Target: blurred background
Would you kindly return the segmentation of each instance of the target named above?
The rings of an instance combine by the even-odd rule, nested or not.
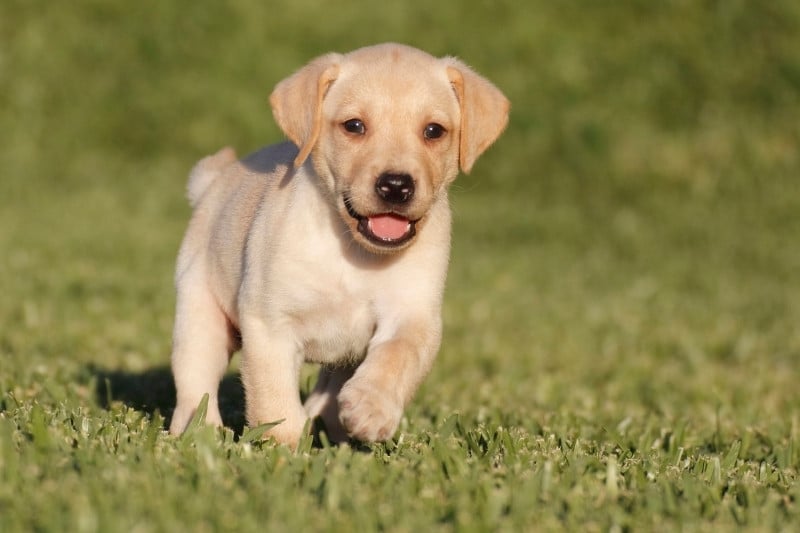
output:
[[[453,188],[454,246],[445,309],[446,335],[440,359],[412,411],[434,404],[471,413],[498,411],[510,424],[537,425],[556,412],[616,423],[624,416],[655,415],[743,426],[752,423],[788,424],[787,412],[796,415],[800,319],[800,3],[793,0],[562,1],[366,2],[269,1],[191,2],[79,0],[64,2],[5,0],[0,13],[0,387],[21,397],[94,402],[85,389],[98,372],[127,374],[116,386],[142,388],[136,402],[170,410],[167,365],[172,322],[174,257],[190,214],[183,188],[193,162],[227,144],[242,154],[282,139],[266,101],[273,86],[316,55],[386,41],[404,42],[437,55],[457,55],[501,88],[512,101],[511,123],[503,136]],[[158,371],[158,391],[152,381],[134,379]]]

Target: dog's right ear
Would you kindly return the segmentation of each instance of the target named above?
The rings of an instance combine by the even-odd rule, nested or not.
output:
[[[270,97],[270,102],[276,122],[289,139],[298,146],[299,152],[294,162],[295,167],[301,166],[310,154],[320,133],[322,113],[322,102],[331,84],[337,77],[342,56],[334,52],[317,58],[291,76],[278,83]]]

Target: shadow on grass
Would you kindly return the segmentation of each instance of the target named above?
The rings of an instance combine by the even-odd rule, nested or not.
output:
[[[95,396],[99,405],[108,410],[114,402],[120,402],[131,408],[145,413],[152,417],[157,413],[165,417],[165,429],[169,427],[175,405],[176,397],[174,384],[170,368],[165,365],[140,372],[133,372],[93,368],[92,373],[96,377]],[[229,374],[224,377],[220,385],[219,394],[220,409],[224,425],[232,429],[237,437],[241,435],[244,427],[244,392],[238,375]]]
[[[95,392],[96,401],[103,409],[110,409],[115,402],[119,402],[131,408],[145,413],[152,418],[158,413],[164,417],[164,429],[168,429],[175,406],[176,393],[170,368],[166,365],[139,372],[134,372],[94,368],[90,369],[96,379]],[[242,435],[245,425],[244,408],[245,404],[243,387],[238,374],[228,374],[222,380],[219,390],[219,406],[224,426],[232,429],[237,440]],[[312,427],[313,447],[321,448],[320,432],[325,431],[324,423],[319,419],[315,419]],[[349,445],[359,452],[372,453],[369,445],[350,440]]]

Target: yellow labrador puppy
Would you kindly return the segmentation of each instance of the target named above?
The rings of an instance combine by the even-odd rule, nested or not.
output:
[[[178,399],[169,431],[183,433],[205,393],[209,395],[207,422],[221,425],[216,392],[233,352],[242,348],[241,373],[246,395],[246,416],[249,426],[281,421],[266,434],[283,443],[296,446],[309,418],[321,417],[332,440],[380,441],[392,438],[407,404],[435,358],[441,341],[441,305],[449,254],[451,224],[447,190],[460,169],[468,173],[477,157],[493,143],[508,123],[509,102],[497,88],[455,58],[435,58],[417,49],[397,44],[381,44],[342,55],[333,53],[321,56],[276,86],[270,100],[276,120],[291,142],[265,147],[239,161],[230,147],[200,161],[191,173],[187,192],[194,211],[178,257],[176,277],[177,297],[172,364]],[[298,393],[299,371],[304,360],[322,364],[318,383],[303,406]]]

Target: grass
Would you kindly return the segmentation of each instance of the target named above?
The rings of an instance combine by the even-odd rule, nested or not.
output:
[[[3,531],[346,530],[586,530],[794,530],[800,526],[800,388],[800,8],[790,0],[767,2],[536,2],[388,3],[366,9],[361,2],[236,2],[207,5],[148,1],[129,3],[88,0],[50,4],[12,0],[0,6],[0,394],[0,514]],[[445,305],[445,338],[439,359],[392,441],[383,445],[333,447],[307,442],[297,455],[242,431],[242,393],[234,370],[223,383],[225,431],[197,427],[178,440],[162,431],[175,403],[168,362],[173,302],[171,268],[189,213],[182,191],[192,162],[228,143],[245,152],[281,138],[265,103],[271,86],[316,54],[387,40],[405,41],[439,55],[458,54],[503,88],[513,102],[511,127],[473,170],[454,184],[454,247]]]

